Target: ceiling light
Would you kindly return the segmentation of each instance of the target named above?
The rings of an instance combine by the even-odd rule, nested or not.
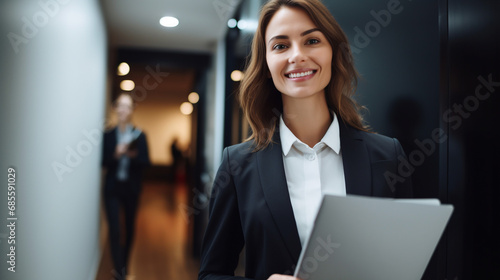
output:
[[[188,101],[194,104],[195,104],[199,101],[199,97],[198,93],[194,92],[191,92],[188,97]]]
[[[255,20],[246,20],[242,19],[237,22],[237,27],[241,30],[249,31],[250,32],[254,32],[256,31],[258,26],[258,22]]]
[[[130,71],[130,67],[127,63],[123,62],[121,63],[120,63],[117,69],[117,73],[119,76],[123,76],[127,75]]]
[[[180,107],[180,110],[182,114],[186,115],[190,115],[193,111],[193,105],[191,103],[187,102],[183,102]]]
[[[228,24],[227,22],[229,28],[235,28],[237,25],[237,20],[233,18],[232,18],[228,20]]]
[[[125,91],[132,91],[135,87],[135,83],[131,80],[123,80],[120,84],[120,88]]]
[[[165,16],[160,19],[160,24],[165,27],[175,27],[179,24],[179,20],[177,18],[169,16]]]
[[[241,81],[244,75],[240,70],[236,70],[232,71],[231,75],[231,79],[236,82]]]
[[[247,22],[246,20],[240,20],[239,22],[238,20],[237,27],[241,30],[245,30],[243,29],[247,28],[248,23]]]

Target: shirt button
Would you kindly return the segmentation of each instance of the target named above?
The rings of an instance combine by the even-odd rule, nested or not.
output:
[[[316,157],[315,154],[311,154],[309,155],[308,156],[308,160],[312,161],[315,160]]]

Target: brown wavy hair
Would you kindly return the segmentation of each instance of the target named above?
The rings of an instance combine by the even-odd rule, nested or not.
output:
[[[247,59],[245,74],[240,84],[239,97],[240,104],[252,130],[252,134],[247,140],[255,140],[255,150],[263,149],[271,143],[280,115],[283,111],[282,97],[274,85],[267,64],[266,56],[265,31],[272,17],[283,6],[301,9],[306,12],[314,23],[326,37],[329,42],[333,52],[332,63],[332,79],[325,89],[326,100],[328,107],[336,113],[342,121],[359,130],[368,131],[368,127],[363,122],[363,118],[359,112],[363,108],[352,98],[356,90],[357,82],[359,76],[355,68],[347,37],[327,8],[318,0],[270,0],[262,8],[257,29],[253,39],[250,55]]]

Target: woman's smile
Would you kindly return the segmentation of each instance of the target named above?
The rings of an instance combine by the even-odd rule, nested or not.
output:
[[[313,77],[313,75],[318,71],[316,70],[294,70],[285,74],[286,77],[292,80],[296,81],[300,81],[309,79]]]

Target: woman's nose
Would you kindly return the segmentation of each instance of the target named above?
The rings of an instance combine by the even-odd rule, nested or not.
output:
[[[297,63],[305,61],[307,57],[302,47],[301,46],[295,45],[296,46],[292,46],[289,59],[289,63]]]

